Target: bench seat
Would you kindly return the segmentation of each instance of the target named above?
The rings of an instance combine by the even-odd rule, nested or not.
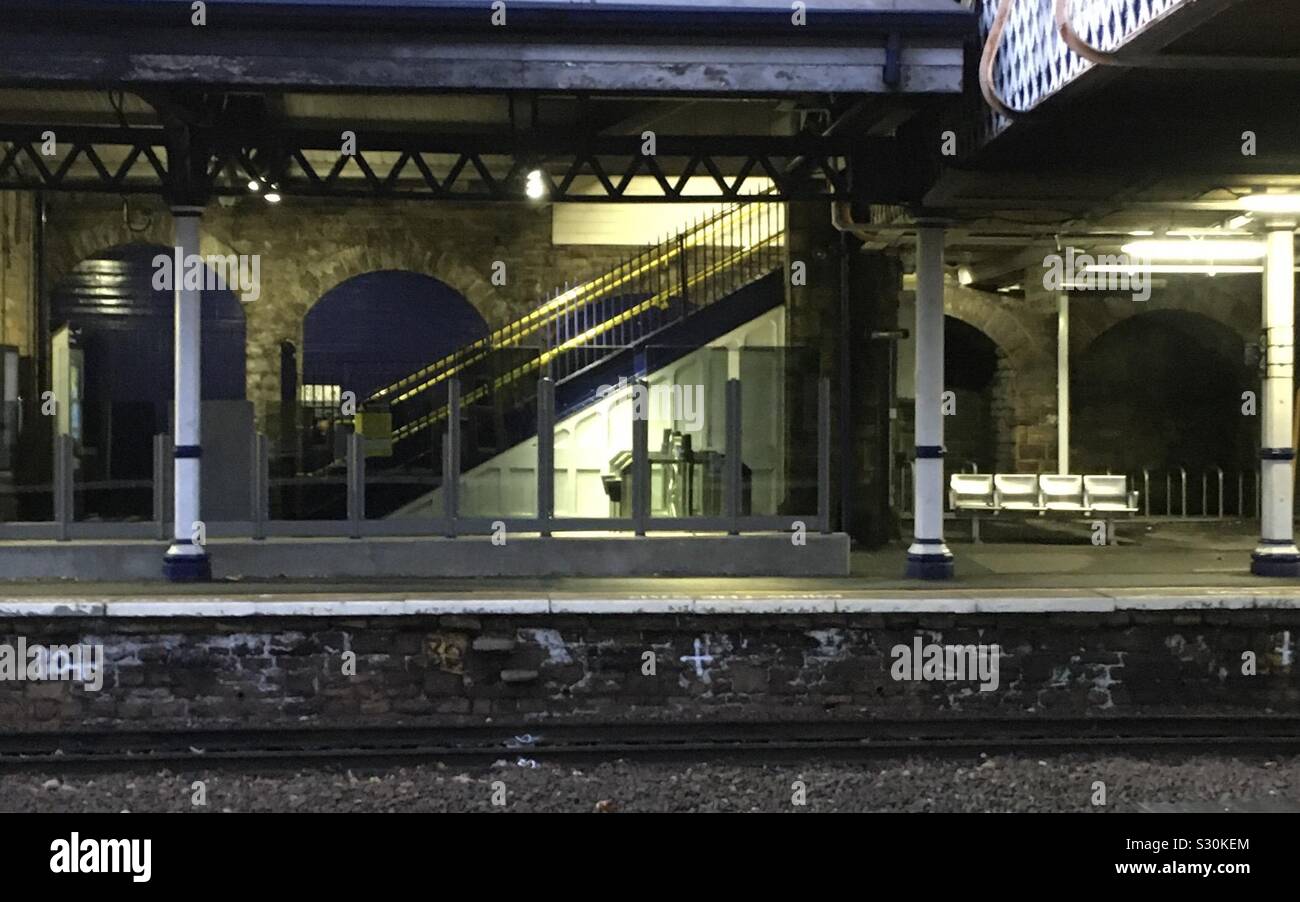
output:
[[[984,474],[958,473],[950,475],[949,504],[951,511],[973,515],[1008,512],[1024,514],[1069,514],[1083,516],[1098,514],[1134,514],[1138,512],[1138,491],[1128,489],[1128,477],[1121,475],[1010,474]]]

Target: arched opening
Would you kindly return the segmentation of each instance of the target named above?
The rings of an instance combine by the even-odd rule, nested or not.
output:
[[[998,467],[1002,428],[999,419],[1006,405],[1007,369],[996,344],[979,329],[957,318],[945,315],[944,344],[945,389],[954,393],[944,421],[945,467],[950,472],[970,471],[991,472]]]
[[[153,436],[171,431],[171,404],[174,386],[174,294],[170,288],[155,289],[155,257],[174,257],[173,247],[135,243],[108,249],[80,262],[52,288],[50,324],[52,333],[67,325],[83,360],[79,461],[79,474],[86,479],[148,479],[152,472]],[[203,400],[242,400],[245,396],[245,317],[239,298],[230,290],[205,290],[202,295],[202,360],[201,393]],[[130,513],[140,506],[137,498],[126,504],[130,511],[112,509],[115,501],[97,512],[87,498],[87,513]]]
[[[1258,419],[1242,415],[1243,392],[1253,389],[1255,380],[1245,362],[1245,343],[1236,331],[1202,314],[1167,310],[1144,313],[1123,320],[1096,337],[1077,358],[1072,369],[1072,445],[1076,471],[1134,473],[1145,467],[1161,469],[1183,466],[1193,473],[1219,466],[1230,472],[1252,467]]]
[[[324,294],[305,315],[302,361],[304,387],[321,386],[355,392],[358,400],[488,334],[486,321],[462,294],[434,277],[404,271],[384,270],[351,277]]]

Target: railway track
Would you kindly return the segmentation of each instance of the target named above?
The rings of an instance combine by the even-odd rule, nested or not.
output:
[[[330,763],[410,763],[453,759],[465,763],[503,759],[714,759],[757,758],[765,760],[991,753],[1133,750],[1180,752],[1231,750],[1240,753],[1300,752],[1300,717],[1285,715],[1251,716],[1201,716],[910,720],[521,725],[485,725],[465,727],[396,726],[392,727],[235,729],[183,731],[92,731],[0,734],[0,771],[43,769],[115,769],[164,765],[175,767],[297,766]]]

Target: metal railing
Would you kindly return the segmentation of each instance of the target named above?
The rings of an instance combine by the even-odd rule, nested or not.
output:
[[[744,509],[742,382],[731,378],[726,385],[721,515],[656,516],[651,509],[649,417],[633,415],[631,517],[568,517],[555,514],[555,380],[544,376],[537,384],[537,456],[536,516],[465,516],[461,511],[461,387],[455,377],[448,382],[450,415],[444,424],[441,478],[431,483],[427,476],[367,476],[364,436],[349,435],[345,471],[336,477],[310,478],[313,484],[339,482],[346,491],[346,512],[343,518],[290,520],[272,517],[272,493],[302,481],[300,477],[272,478],[268,437],[257,433],[252,437],[248,520],[204,521],[209,538],[459,536],[492,535],[502,523],[509,533],[601,532],[714,531],[729,533],[787,531],[801,521],[808,532],[830,532],[831,432],[830,384],[826,378],[817,380],[816,510],[801,514],[748,514]],[[136,521],[78,521],[76,511],[75,449],[70,436],[55,437],[53,481],[46,489],[54,494],[54,515],[51,521],[0,522],[0,540],[165,539],[171,536],[172,486],[170,437],[155,436],[152,519]],[[370,519],[367,513],[367,488],[380,483],[406,481],[441,487],[442,508],[437,516]]]
[[[780,204],[756,201],[733,205],[632,256],[607,273],[576,286],[559,288],[528,314],[420,370],[372,393],[366,404],[386,404],[393,416],[393,440],[396,444],[445,420],[447,413],[446,385],[451,379],[465,376],[501,349],[528,349],[533,352],[524,360],[465,388],[461,403],[469,405],[530,376],[548,375],[561,383],[784,266],[784,207]]]

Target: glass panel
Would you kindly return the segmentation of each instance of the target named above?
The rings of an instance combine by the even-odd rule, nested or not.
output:
[[[755,346],[740,347],[735,353],[737,371],[742,387],[742,452],[746,501],[741,510],[756,515],[812,516],[817,513],[818,397],[818,361],[815,353],[806,348]]]
[[[277,401],[265,405],[258,419],[259,431],[268,436],[270,518],[282,520],[330,520],[346,518],[346,440],[352,429],[351,417],[345,417],[331,399],[314,396],[304,396],[297,404],[287,405]],[[248,459],[251,474],[251,453]]]
[[[508,520],[536,516],[537,489],[536,389],[540,360],[538,348],[499,348],[485,354],[465,367],[461,379],[462,396],[459,499],[462,516]]]
[[[53,418],[41,415],[39,401],[28,402],[8,401],[4,407],[4,420],[7,436],[15,436],[7,442],[10,465],[0,476],[0,519],[9,522],[47,522],[53,519],[52,464],[51,438]]]

